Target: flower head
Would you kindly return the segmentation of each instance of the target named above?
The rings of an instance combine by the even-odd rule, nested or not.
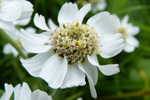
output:
[[[119,18],[119,17],[116,16],[118,23],[119,23],[117,27],[114,32],[115,33],[121,33],[122,35],[123,40],[124,38],[125,44],[124,51],[127,52],[133,52],[135,49],[136,48],[138,47],[139,43],[138,41],[134,36],[138,34],[140,30],[139,27],[135,26],[134,26],[130,23],[128,23],[129,16],[127,14],[122,20],[121,22]]]
[[[14,100],[52,100],[51,96],[48,96],[48,94],[44,92],[39,90],[39,89],[32,92],[29,87],[27,83],[24,82],[22,85],[22,88],[20,84],[19,84],[13,88],[14,87],[10,84],[7,84],[6,82],[5,87],[5,92],[0,99],[1,100],[10,100],[10,98],[13,92],[14,92]]]
[[[59,26],[57,26],[49,19],[49,24],[50,28],[45,24],[45,20],[43,16],[36,14],[34,18],[34,22],[36,26],[46,31],[40,34],[27,34],[27,32],[21,29],[21,34],[19,34],[19,38],[24,48],[29,52],[38,53],[38,54],[31,58],[25,60],[21,59],[22,64],[31,75],[36,77],[40,77],[48,83],[50,87],[55,88],[67,88],[77,86],[82,86],[86,84],[85,79],[85,74],[87,77],[89,82],[90,88],[91,93],[93,98],[97,97],[96,91],[94,87],[96,85],[98,77],[98,72],[97,67],[103,74],[107,75],[111,75],[115,74],[119,72],[118,64],[104,65],[99,65],[97,58],[97,54],[100,54],[104,58],[109,58],[114,56],[121,52],[124,46],[123,41],[121,38],[121,34],[113,34],[114,30],[117,26],[117,22],[114,16],[111,15],[107,12],[102,12],[97,14],[89,19],[86,24],[82,24],[83,18],[89,11],[91,7],[90,3],[86,5],[79,10],[76,4],[69,3],[65,3],[62,7],[59,13],[58,18]]]

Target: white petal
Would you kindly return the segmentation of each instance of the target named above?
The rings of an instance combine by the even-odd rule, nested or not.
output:
[[[68,68],[68,70],[66,76],[62,85],[61,88],[69,88],[67,87],[71,88],[70,87],[78,86],[82,86],[86,84],[85,79],[85,74],[78,68],[78,64],[72,64],[74,65],[70,65]]]
[[[116,74],[120,71],[118,67],[120,65],[116,64],[112,64],[108,65],[102,65],[98,66],[99,69],[104,75],[109,76],[115,74]]]
[[[45,31],[47,32],[43,32],[40,34],[48,36],[49,38],[50,36],[53,32],[54,31]]]
[[[127,27],[127,31],[129,35],[137,35],[140,31],[139,27],[135,26],[131,25],[133,24],[128,24]]]
[[[11,96],[14,89],[12,85],[10,84],[9,86],[6,82],[4,88],[5,86],[5,93],[1,96],[0,100],[9,100]]]
[[[48,20],[48,24],[50,28],[50,29],[54,31],[58,26],[50,19]]]
[[[27,19],[14,21],[14,24],[17,25],[25,26],[26,25],[30,22],[30,18]]]
[[[33,91],[31,98],[33,100],[52,100],[51,96],[47,96],[49,95],[45,92],[38,90],[34,90],[36,91]]]
[[[95,88],[96,87],[94,87],[97,82],[98,76],[98,72],[96,67],[92,65],[88,62],[84,63],[86,64],[79,64],[79,66],[80,70],[84,72],[87,76],[89,83],[90,87],[90,91],[93,98],[97,98],[97,94]]]
[[[58,20],[59,24],[62,23],[68,23],[66,22],[71,23],[76,20],[75,19],[75,18],[77,11],[78,13],[78,9],[76,3],[72,4],[71,2],[69,3],[65,3],[60,10],[59,14],[58,15]]]
[[[115,34],[109,34],[104,36],[100,38],[100,42],[101,46],[100,48],[101,52],[100,55],[104,58],[109,58],[114,56],[121,52],[124,47],[124,41],[121,37],[121,34],[119,33]]]
[[[5,21],[14,21],[18,19],[21,15],[22,11],[22,5],[20,5],[24,2],[22,1],[17,1],[19,2],[11,1],[3,1],[5,2],[1,2],[0,8],[1,6],[0,11],[0,19],[1,19]]]
[[[139,46],[139,42],[136,38],[132,36],[128,36],[127,40],[126,38],[126,43],[132,46],[137,47]]]
[[[68,66],[67,59],[65,57],[60,60],[57,55],[53,55],[52,57],[48,59],[48,60],[44,65],[44,67],[40,73],[40,77],[46,81],[49,85],[50,87],[55,88],[55,89],[60,87],[62,85],[67,72]]]
[[[44,16],[40,15],[39,16],[37,12],[34,17],[34,22],[35,26],[43,30],[51,30],[47,27]]]
[[[7,22],[0,19],[0,29],[12,31],[15,31],[15,27],[12,22]]]
[[[15,85],[14,92],[14,100],[19,100],[20,98],[21,85],[19,83],[16,87]]]
[[[125,17],[124,15],[124,19],[123,17],[121,24],[122,22],[122,25],[127,25],[128,24],[129,16],[127,14]]]
[[[22,85],[20,92],[20,94],[18,95],[20,95],[18,100],[30,100],[31,98],[31,93],[32,93],[27,83],[24,82]]]
[[[31,75],[35,77],[39,77],[39,75],[42,70],[43,66],[48,59],[53,55],[50,51],[47,52],[38,54],[31,58],[23,60],[24,59],[20,59],[23,66]]]
[[[18,20],[22,20],[30,18],[33,11],[33,6],[29,1],[23,0],[22,0],[23,2],[23,3],[19,5],[22,5],[22,11],[21,15]]]
[[[79,21],[81,24],[86,14],[90,11],[91,7],[91,5],[89,4],[84,5],[77,13],[76,16],[76,20],[80,20]]]
[[[3,53],[6,54],[11,54],[12,53],[15,57],[19,54],[18,53],[16,50],[11,44],[7,43],[4,47],[3,49]]]
[[[42,53],[47,51],[52,47],[50,45],[46,45],[46,43],[49,43],[49,37],[45,35],[39,34],[30,34],[26,33],[26,31],[22,29],[21,28],[21,33],[19,35],[19,39],[22,44],[23,47],[26,51],[36,53]]]
[[[134,51],[135,49],[135,47],[131,45],[127,44],[125,44],[124,51],[128,53],[130,53]]]
[[[35,34],[36,33],[36,29],[32,27],[28,27],[25,29],[27,33],[31,34]]]
[[[90,18],[87,22],[88,25],[89,23],[89,25],[94,27],[95,31],[96,30],[100,37],[104,34],[108,34],[113,33],[114,30],[117,26],[117,22],[115,17],[111,15],[109,14],[111,13],[106,12],[103,12],[99,13]]]
[[[88,56],[88,61],[94,66],[99,66],[99,63],[97,59],[97,56],[95,55],[89,56],[88,54],[87,58]]]
[[[121,23],[121,20],[120,19],[117,15],[113,15],[116,19],[118,23],[118,27]]]

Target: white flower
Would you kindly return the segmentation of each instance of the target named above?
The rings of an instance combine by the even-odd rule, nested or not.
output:
[[[128,15],[124,16],[125,17],[121,20],[123,21],[120,21],[119,17],[115,15],[119,24],[118,25],[116,29],[115,28],[115,33],[121,33],[122,35],[123,40],[124,38],[125,44],[124,51],[129,53],[134,51],[136,47],[137,48],[139,46],[139,42],[134,36],[138,34],[140,30],[139,27],[135,26],[134,26],[130,23],[128,23],[129,16]]]
[[[92,5],[91,11],[94,13],[95,13],[100,10],[104,10],[106,8],[107,4],[105,0],[89,0],[89,1]]]
[[[46,30],[46,35],[45,33],[37,34],[28,34],[26,31],[22,30],[21,31],[22,34],[19,34],[19,38],[24,48],[29,52],[38,53],[38,54],[31,58],[25,60],[21,59],[22,64],[27,71],[34,77],[40,77],[47,82],[49,86],[55,89],[60,88],[68,88],[76,86],[82,86],[86,84],[85,79],[85,74],[87,77],[89,82],[90,88],[91,93],[93,98],[97,97],[96,91],[94,86],[97,82],[98,76],[98,72],[97,67],[104,74],[108,76],[115,74],[119,72],[118,64],[103,65],[99,65],[97,58],[97,54],[100,54],[104,58],[109,58],[114,56],[121,52],[124,46],[123,41],[121,38],[121,34],[112,34],[117,25],[117,22],[114,16],[111,15],[107,12],[102,12],[97,14],[89,19],[86,24],[82,24],[83,19],[85,15],[89,12],[91,4],[86,5],[79,10],[76,4],[69,3],[65,3],[62,7],[59,13],[58,18],[59,26],[54,25],[50,19],[49,23],[51,30],[46,26],[44,17],[36,14],[34,20],[35,25],[41,29]]]
[[[39,89],[32,92],[29,87],[27,83],[24,82],[22,85],[22,88],[20,84],[19,84],[13,88],[14,87],[10,84],[7,84],[6,82],[5,87],[5,92],[0,99],[1,100],[10,100],[10,98],[13,92],[14,92],[14,100],[52,100],[51,96],[47,96],[49,95],[45,92],[39,90]]]
[[[16,31],[5,31],[18,45],[22,48],[23,52],[27,55],[29,53],[25,51],[22,46],[18,38],[18,34],[22,34],[20,33],[19,32],[17,28]],[[6,54],[13,54],[15,57],[18,56],[18,53],[16,49],[9,43],[8,43],[4,46],[3,51],[3,53]],[[34,28],[30,27],[26,28],[25,30],[30,34],[34,33],[35,35],[36,31]]]
[[[1,29],[5,29],[10,30],[10,29],[14,31],[15,29],[13,25],[14,22],[12,21],[17,21],[26,20],[30,18],[33,11],[33,7],[32,9],[33,5],[28,1],[24,0],[1,0],[0,3],[0,27]]]
[[[28,1],[24,0],[1,0],[0,5],[0,20],[7,21],[13,21],[26,19],[30,17],[33,11],[33,7],[32,9],[33,5]]]

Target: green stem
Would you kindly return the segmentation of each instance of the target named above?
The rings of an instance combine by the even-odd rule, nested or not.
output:
[[[0,28],[0,33],[12,46],[18,51],[19,55],[25,59],[27,59],[27,57],[23,52],[22,50],[13,39],[12,39],[1,29]]]

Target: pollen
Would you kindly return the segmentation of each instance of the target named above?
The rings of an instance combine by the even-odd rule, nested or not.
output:
[[[87,61],[87,55],[91,55],[96,54],[101,51],[98,51],[99,37],[97,33],[92,26],[90,26],[87,24],[81,24],[77,21],[78,22],[68,23],[61,23],[55,30],[51,35],[50,38],[50,45],[52,45],[51,51],[52,51],[58,55],[58,56],[62,58],[65,57],[67,58],[68,64],[72,64],[76,62],[81,62],[83,63]]]
[[[123,26],[119,26],[119,28],[118,26],[114,32],[115,33],[121,33],[122,35],[122,37],[125,41],[128,36],[128,34],[126,28]]]

